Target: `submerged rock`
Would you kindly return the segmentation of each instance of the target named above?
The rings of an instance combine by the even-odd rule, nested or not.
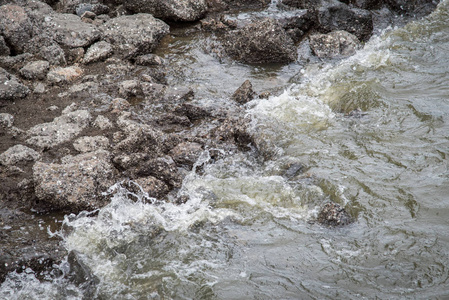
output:
[[[244,104],[252,100],[253,100],[256,95],[252,87],[251,81],[247,80],[233,93],[232,98],[233,100],[240,104]]]
[[[131,11],[141,13],[148,13],[157,18],[160,18],[164,20],[179,21],[195,21],[203,17],[207,11],[207,5],[205,0],[128,0],[124,2],[124,6]]]
[[[347,225],[355,221],[353,219],[345,209],[338,204],[333,202],[329,202],[324,205],[319,212],[317,220],[320,224],[331,227],[342,226]]]
[[[233,58],[239,61],[247,63],[286,63],[295,61],[297,56],[296,49],[292,39],[288,36],[279,21],[268,18],[249,24],[241,29],[234,30],[225,35],[224,45],[227,53]]]
[[[360,46],[360,42],[357,37],[345,31],[335,31],[328,34],[315,34],[310,36],[310,46],[315,55],[321,58],[325,58],[344,57],[353,55]]]

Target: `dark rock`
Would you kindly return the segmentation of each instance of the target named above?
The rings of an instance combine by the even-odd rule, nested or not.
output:
[[[11,54],[10,49],[6,43],[6,42],[3,36],[0,35],[0,56],[7,56]]]
[[[188,117],[191,121],[196,120],[203,119],[211,116],[211,113],[205,109],[200,106],[188,103],[184,103],[175,108],[175,112],[181,115],[184,115]]]
[[[58,210],[60,209],[72,212],[77,212],[82,210],[100,208],[107,204],[107,199],[102,195],[114,182],[114,169],[110,161],[110,156],[109,152],[102,150],[74,156],[67,156],[62,159],[62,164],[36,162],[33,168],[33,179],[35,183],[35,192],[37,197],[50,205],[52,209]]]
[[[176,165],[172,158],[168,156],[160,157],[153,159],[148,160],[141,165],[137,166],[136,174],[140,176],[153,176],[158,179],[163,181],[171,187],[179,188],[181,185],[182,179],[179,173]]]
[[[225,0],[223,1],[227,4],[229,9],[234,11],[237,10],[237,11],[243,9],[259,9],[268,7],[268,6],[271,2],[271,0]]]
[[[151,53],[159,43],[163,36],[165,36],[169,31],[169,26],[162,21],[154,18],[151,14],[138,14],[130,16],[123,16],[112,19],[101,26],[104,34],[105,40],[112,44],[118,50],[129,56],[134,56]]]
[[[234,21],[226,19],[223,15],[218,15],[220,16],[210,16],[200,21],[201,25],[201,28],[206,31],[219,32],[224,32],[232,29],[236,29],[238,24]]]
[[[69,273],[67,274],[67,278],[72,282],[76,284],[83,292],[83,299],[92,299],[95,295],[96,286],[100,283],[99,278],[93,274],[92,270],[82,261],[81,254],[75,250],[71,250],[68,255],[67,261],[69,265],[70,269]]]
[[[186,166],[190,169],[192,168],[195,162],[196,162],[203,151],[203,146],[197,143],[185,142],[187,143],[180,143],[169,152],[175,162],[180,165]]]
[[[14,100],[26,97],[30,91],[25,85],[21,84],[15,76],[8,73],[4,69],[0,68],[0,100]]]
[[[31,38],[32,34],[32,24],[26,12],[22,7],[14,5],[4,5],[0,7],[0,35],[2,35],[11,49],[15,54],[23,53],[25,46]]]
[[[227,53],[233,58],[239,61],[247,63],[288,63],[296,60],[296,48],[292,40],[287,34],[278,21],[270,18],[266,18],[248,25],[241,29],[232,31],[225,35],[224,45]]]
[[[148,13],[157,18],[174,21],[195,21],[203,17],[207,11],[206,0],[128,0],[124,2],[124,6],[132,12],[141,13]]]
[[[65,52],[55,40],[50,36],[45,34],[41,34],[33,37],[25,47],[25,51],[33,54],[39,58],[48,61],[52,65],[65,65],[66,63]]]
[[[355,7],[370,10],[378,9],[381,8],[383,4],[384,5],[386,1],[384,0],[343,0],[339,2],[341,2],[355,6]]]
[[[142,177],[132,180],[140,186],[144,192],[148,193],[149,197],[160,199],[167,195],[169,191],[169,187],[162,181],[152,176]],[[135,184],[128,183],[126,186],[128,190],[137,194],[141,192],[139,188],[134,185]]]
[[[307,10],[304,10],[298,13],[293,17],[283,18],[285,19],[279,19],[283,27],[295,43],[301,40],[306,33],[316,25],[317,21],[317,15],[316,10],[311,9]]]
[[[372,14],[366,10],[355,8],[351,8],[347,5],[342,3],[335,3],[329,6],[321,7],[318,11],[318,25],[321,32],[326,33],[337,30],[343,30],[355,35],[360,41],[367,41],[371,36],[373,29],[373,21]]]
[[[353,55],[360,46],[360,43],[357,37],[345,31],[335,31],[328,34],[315,34],[310,36],[310,46],[315,55],[321,58],[346,57]]]
[[[329,202],[324,205],[321,209],[318,215],[317,221],[321,224],[330,227],[342,226],[347,225],[355,221],[353,219],[345,209],[338,204],[333,202]]]
[[[41,79],[39,80],[45,79],[46,76],[49,69],[49,63],[46,61],[35,61],[25,65],[20,71],[20,75],[25,78],[30,80],[35,79]]]
[[[416,14],[419,16],[423,16],[432,12],[440,1],[436,0],[384,0],[387,5],[392,9],[397,12],[402,13],[412,14]]]
[[[228,118],[221,123],[221,125],[215,128],[209,133],[208,137],[216,140],[234,144],[244,151],[250,150],[250,147],[253,143],[253,139],[251,135],[248,131],[248,123],[246,119],[240,118]]]
[[[208,7],[208,12],[220,12],[225,10],[229,7],[227,3],[223,0],[206,0],[206,3]]]
[[[302,9],[316,8],[320,5],[322,1],[320,0],[281,0],[279,3],[286,6],[295,8]]]
[[[153,54],[148,54],[139,56],[135,59],[135,63],[139,65],[146,66],[160,66],[165,64],[165,63],[164,59],[157,55]]]
[[[254,99],[254,98],[257,94],[253,90],[251,82],[247,80],[233,93],[232,98],[233,100],[240,104],[244,104]]]

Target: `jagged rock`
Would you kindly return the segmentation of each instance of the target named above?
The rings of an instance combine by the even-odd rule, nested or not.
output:
[[[233,100],[240,104],[244,104],[252,100],[253,100],[256,95],[252,87],[251,81],[247,80],[233,93],[232,98]]]
[[[106,150],[109,146],[109,141],[107,137],[101,136],[87,136],[79,138],[73,143],[74,149],[82,153],[84,153],[96,151],[102,149]]]
[[[81,3],[75,7],[75,13],[80,17],[82,17],[84,13],[89,12],[93,13],[96,15],[108,14],[110,10],[108,6],[100,3]]]
[[[178,169],[175,163],[171,157],[166,156],[152,159],[144,162],[140,165],[136,166],[137,169],[135,173],[139,176],[153,176],[158,179],[163,181],[171,187],[179,188],[181,185],[182,179],[179,173],[178,174]]]
[[[10,49],[6,43],[6,42],[3,36],[0,35],[0,56],[9,56],[10,54]]]
[[[139,56],[135,59],[135,63],[139,65],[146,66],[160,66],[165,64],[164,59],[157,55],[153,54],[148,54]]]
[[[52,65],[65,65],[66,63],[65,52],[57,42],[53,40],[53,38],[46,34],[39,34],[41,35],[34,36],[25,47],[25,51],[31,53],[40,58],[47,61]]]
[[[64,112],[61,116],[54,119],[53,122],[40,124],[33,127],[27,131],[27,135],[32,137],[26,140],[27,143],[44,149],[53,147],[64,142],[69,141],[78,135],[85,128],[90,124],[91,116],[87,110],[77,110],[75,111]]]
[[[315,55],[321,58],[346,57],[353,55],[360,46],[360,42],[357,37],[345,31],[335,31],[328,34],[315,34],[310,36],[310,46]]]
[[[75,66],[71,66],[65,68],[59,67],[52,70],[47,74],[47,79],[50,83],[57,84],[66,83],[74,80],[79,77],[83,74],[83,70],[79,67]]]
[[[0,126],[5,127],[3,128],[8,128],[12,127],[12,126],[14,122],[14,116],[10,114],[6,113],[0,113]]]
[[[207,5],[205,0],[128,0],[124,2],[124,6],[128,9],[134,12],[151,14],[155,17],[165,20],[180,21],[195,21],[203,17],[207,11]]]
[[[430,0],[412,0],[414,1],[406,0],[384,0],[385,3],[392,9],[398,12],[403,13],[412,13],[421,16],[428,14],[434,10],[437,5],[440,1]]]
[[[151,197],[159,199],[163,198],[169,191],[169,187],[162,181],[152,176],[147,176],[149,177],[144,177],[138,178],[134,180],[143,190],[144,192],[148,193],[148,196]]]
[[[333,202],[329,202],[324,205],[321,209],[318,215],[317,221],[321,224],[327,226],[332,227],[348,225],[354,221],[352,217],[347,213],[345,209],[338,204]]]
[[[203,19],[200,21],[201,25],[201,28],[206,31],[219,32],[227,31],[232,29],[236,29],[237,28],[237,24],[235,21],[226,19],[223,15],[214,16],[216,15],[212,16],[208,16],[207,18]]]
[[[173,159],[177,164],[186,166],[190,169],[192,168],[195,162],[196,162],[203,151],[202,145],[197,143],[187,142],[185,143],[180,143],[169,152]]]
[[[20,162],[26,162],[35,161],[39,159],[40,158],[40,154],[34,150],[28,147],[19,144],[12,147],[11,147],[0,155],[0,162],[1,164],[9,166],[10,165],[14,165]]]
[[[93,125],[98,128],[102,130],[104,130],[108,129],[113,128],[113,125],[111,121],[106,117],[102,115],[99,115],[94,122]]]
[[[321,0],[281,0],[279,3],[279,4],[295,8],[302,9],[316,8],[321,4]]]
[[[96,43],[89,47],[84,57],[83,62],[84,64],[100,61],[105,59],[109,57],[113,54],[113,49],[111,44],[107,42],[103,41],[101,41]]]
[[[4,5],[0,7],[0,33],[5,39],[7,43],[16,54],[23,53],[25,46],[31,38],[32,34],[32,24],[26,12],[22,7],[15,5]]]
[[[128,80],[121,82],[119,85],[119,95],[122,97],[127,99],[131,97],[136,97],[143,98],[144,96],[144,91],[143,93],[141,82],[137,80]]]
[[[42,61],[37,61],[31,62],[27,64],[21,69],[20,70],[20,75],[25,78],[30,80],[35,79],[44,79],[46,76],[50,66],[48,61],[44,61],[40,60]]]
[[[355,35],[360,41],[367,41],[373,33],[373,20],[371,12],[363,9],[352,8],[343,3],[336,2],[328,6],[320,7],[318,10],[317,20],[320,31],[326,33],[337,30],[343,30]]]
[[[165,36],[169,31],[169,26],[162,21],[155,18],[149,14],[138,14],[130,16],[123,16],[112,19],[101,26],[104,34],[105,40],[112,44],[121,52],[125,52],[126,55],[132,56],[150,53],[156,48],[163,36]]]
[[[25,85],[21,84],[15,76],[10,74],[2,68],[0,68],[0,100],[13,100],[26,97],[30,91]]]
[[[225,10],[229,7],[227,3],[223,0],[206,0],[206,3],[208,7],[208,11],[209,13],[214,12],[220,12]]]
[[[58,210],[60,209],[75,212],[86,209],[92,209],[99,208],[107,204],[107,199],[102,195],[114,182],[114,169],[110,161],[110,153],[103,150],[97,150],[99,151],[73,156],[64,157],[61,164],[37,162],[33,168],[33,179],[35,183],[35,192],[37,197],[41,200],[51,205],[52,209]]]
[[[295,43],[299,41],[303,38],[305,34],[315,26],[317,22],[317,17],[316,10],[312,9],[304,10],[297,12],[293,17],[289,17],[285,18],[279,20],[285,30]]]
[[[296,60],[296,48],[292,40],[287,34],[278,21],[270,18],[267,18],[250,24],[241,29],[234,30],[225,35],[224,45],[227,53],[233,58],[239,61],[247,63],[288,63]]]
[[[212,115],[210,111],[207,110],[200,106],[194,104],[188,103],[182,103],[182,104],[176,107],[175,110],[176,113],[188,117],[191,121],[203,119]]]

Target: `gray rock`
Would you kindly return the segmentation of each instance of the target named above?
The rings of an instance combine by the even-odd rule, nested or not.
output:
[[[225,35],[225,40],[224,45],[227,53],[233,58],[239,61],[247,63],[286,63],[295,61],[297,56],[296,52],[296,48],[292,40],[287,34],[281,25],[277,20],[267,18],[248,25],[241,29],[232,31]]]
[[[6,43],[6,42],[3,36],[0,35],[0,56],[9,56],[10,54],[10,49]]]
[[[252,87],[251,81],[247,80],[233,93],[232,98],[233,100],[240,104],[244,104],[252,100],[253,100],[256,95]]]
[[[321,4],[322,0],[280,0],[279,4],[295,8],[302,9],[316,8],[317,7]]]
[[[341,2],[355,6],[355,7],[370,10],[382,8],[380,7],[385,4],[386,1],[372,0],[343,0]]]
[[[160,66],[164,64],[165,63],[164,59],[157,55],[153,54],[148,54],[139,56],[135,59],[135,63],[144,66]]]
[[[57,42],[50,36],[46,34],[39,34],[41,35],[34,36],[25,47],[25,51],[33,54],[38,57],[43,58],[41,59],[48,61],[52,65],[65,65],[66,63],[65,52]]]
[[[107,199],[102,195],[114,182],[114,169],[110,161],[110,153],[103,150],[74,156],[64,157],[61,164],[47,163],[37,162],[33,168],[33,179],[35,183],[35,193],[40,200],[49,203],[54,210],[60,209],[75,212],[86,209],[92,209],[99,208],[107,204]]]
[[[65,68],[59,67],[52,70],[47,74],[47,80],[51,83],[58,84],[62,83],[66,83],[74,80],[81,76],[83,74],[83,70],[79,67],[75,66],[71,66]]]
[[[28,147],[21,145],[16,145],[12,147],[11,147],[0,155],[0,163],[7,166],[14,165],[21,162],[26,162],[35,161],[39,159],[40,158],[40,154],[34,150]]]
[[[44,79],[46,76],[49,69],[49,62],[47,61],[36,61],[26,64],[20,71],[20,75],[25,78],[28,79]]]
[[[182,178],[178,172],[178,168],[172,158],[168,156],[160,157],[146,161],[141,164],[137,166],[136,174],[139,176],[153,176],[158,179],[163,181],[171,187],[179,188],[182,182]]]
[[[321,209],[318,215],[317,221],[321,224],[330,227],[342,226],[347,225],[353,222],[354,220],[346,210],[338,204],[333,202],[329,202],[324,205]]]
[[[36,94],[41,94],[45,93],[46,89],[46,85],[45,84],[41,82],[38,82],[34,84],[34,88],[33,92]]]
[[[150,53],[154,50],[161,40],[169,31],[169,26],[162,21],[155,18],[149,14],[138,14],[130,16],[123,16],[112,19],[101,26],[106,41],[107,41],[113,45],[121,52],[127,55],[137,55]]]
[[[22,7],[15,5],[4,5],[0,7],[0,32],[3,36],[14,52],[19,53],[23,53],[25,46],[31,38],[32,34],[32,24],[26,12]]]
[[[355,35],[360,41],[367,41],[373,33],[373,20],[371,12],[363,9],[352,8],[343,3],[337,2],[327,6],[321,7],[318,11],[317,20],[320,31],[326,33],[337,30],[343,30]]]
[[[14,122],[14,118],[13,115],[6,113],[0,113],[0,126],[7,128],[13,127],[12,126]]]
[[[385,3],[392,9],[397,12],[402,13],[415,14],[421,16],[431,13],[435,8],[440,1],[430,0],[412,0],[414,1],[406,0],[384,0]]]
[[[305,34],[315,26],[317,21],[317,17],[316,10],[312,9],[302,10],[298,12],[293,16],[280,19],[280,21],[283,27],[295,43],[299,41],[303,38]]]
[[[202,145],[197,143],[187,142],[185,143],[181,143],[179,144],[169,152],[173,159],[177,164],[187,166],[191,169],[200,156],[203,151]]]
[[[102,115],[99,115],[94,122],[93,125],[98,128],[102,130],[104,130],[108,129],[113,128],[113,125],[111,121],[106,117]]]
[[[335,31],[328,34],[315,34],[310,36],[310,46],[315,55],[321,58],[326,58],[345,57],[353,55],[360,46],[360,42],[357,37],[345,31]]]
[[[21,84],[15,76],[10,74],[2,68],[0,68],[0,100],[13,100],[26,97],[30,91],[25,85]]]
[[[63,47],[71,48],[86,47],[100,39],[101,35],[100,31],[94,25],[83,22],[81,20],[78,16],[71,14],[59,14],[55,13],[45,17],[42,26],[44,33],[51,37],[55,41]]]
[[[109,146],[109,141],[107,137],[101,136],[87,136],[83,137],[80,137],[73,143],[74,149],[82,153],[92,152],[98,150],[102,149],[106,150]]]
[[[100,15],[109,13],[109,7],[106,5],[98,3],[80,3],[80,4],[76,6],[75,10],[76,14],[80,17],[86,12],[91,12],[95,14],[96,15]]]
[[[207,5],[205,0],[129,0],[124,2],[125,7],[133,12],[148,13],[153,15],[154,17],[166,20],[179,21],[195,21],[203,17],[207,11]]]
[[[31,137],[25,141],[29,144],[41,148],[50,148],[65,142],[69,141],[81,133],[81,131],[89,125],[91,118],[90,113],[86,110],[77,110],[75,111],[63,112],[63,115],[54,119],[52,122],[48,123],[38,124],[27,131],[27,135]]]
[[[126,99],[120,98],[116,98],[112,100],[112,101],[109,108],[112,113],[119,113],[123,111],[125,111],[129,109],[131,105],[130,104]]]
[[[109,57],[113,54],[113,49],[111,44],[107,42],[103,41],[101,41],[96,43],[89,47],[84,57],[83,62],[84,64],[100,61],[105,59]]]
[[[121,82],[119,85],[119,95],[122,97],[127,99],[131,97],[136,97],[143,98],[144,94],[142,88],[141,82],[137,80],[128,80]]]
[[[160,199],[166,195],[169,191],[169,187],[162,181],[152,176],[143,177],[132,180],[139,185],[138,187],[128,182],[127,188],[132,192],[139,194],[141,188],[144,192],[148,193],[149,197]]]

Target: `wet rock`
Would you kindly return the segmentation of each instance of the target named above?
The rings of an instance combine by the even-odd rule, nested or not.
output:
[[[194,164],[198,159],[203,151],[203,146],[197,143],[188,142],[184,142],[186,143],[181,143],[172,149],[169,153],[175,162],[180,165],[187,166],[190,170]]]
[[[49,65],[50,66],[48,61],[44,61],[40,60],[42,61],[37,61],[31,62],[27,64],[21,69],[20,70],[20,75],[25,78],[30,80],[35,79],[39,79],[41,80],[45,78],[49,69]]]
[[[165,64],[165,63],[164,59],[157,55],[153,54],[148,54],[139,56],[135,59],[135,63],[139,65],[146,66],[160,66]]]
[[[35,192],[37,197],[41,200],[51,205],[52,209],[59,210],[67,210],[71,212],[77,212],[81,210],[99,208],[103,206],[107,203],[107,199],[102,195],[114,182],[114,169],[110,161],[110,153],[103,150],[73,156],[68,156],[63,158],[61,164],[37,162],[33,168],[33,179],[35,183]]]
[[[231,10],[252,9],[257,9],[266,8],[271,2],[271,0],[224,0],[227,4],[229,9]]]
[[[18,54],[23,52],[25,46],[31,38],[32,34],[32,24],[26,12],[22,7],[15,5],[4,5],[0,7],[0,33],[4,38],[10,47],[12,51]]]
[[[153,176],[158,179],[163,181],[171,187],[179,188],[181,185],[182,179],[179,173],[178,174],[178,169],[175,163],[171,157],[166,156],[164,157],[160,157],[153,159],[148,160],[137,167],[136,174],[139,176]]]
[[[30,91],[25,85],[21,84],[15,76],[10,74],[2,68],[0,68],[0,100],[13,100],[26,97]]]
[[[165,93],[162,99],[166,102],[173,102],[177,103],[185,101],[189,101],[193,99],[194,97],[194,93],[192,89],[187,87],[168,87],[165,91]]]
[[[129,0],[124,2],[124,6],[131,11],[135,12],[152,14],[155,18],[160,18],[164,20],[179,21],[195,21],[203,17],[207,11],[207,5],[205,0]]]
[[[14,122],[14,116],[10,114],[6,113],[0,113],[0,126],[6,128],[11,128]]]
[[[107,41],[113,45],[121,52],[125,53],[125,55],[132,56],[147,54],[153,51],[159,43],[162,38],[169,32],[169,26],[162,21],[155,18],[149,14],[138,14],[130,16],[123,16],[112,19],[101,26],[106,41]]]
[[[67,83],[76,79],[82,75],[83,71],[80,67],[76,66],[71,66],[65,68],[59,67],[52,70],[47,74],[47,80],[51,83],[56,84]]]
[[[72,282],[76,284],[83,292],[83,299],[92,299],[95,295],[96,287],[100,282],[99,278],[93,274],[92,270],[84,263],[79,252],[75,250],[69,252],[67,259],[70,269],[69,273],[67,274],[67,278]]]
[[[25,47],[25,51],[32,53],[37,57],[41,58],[47,61],[52,65],[65,65],[66,63],[65,52],[57,42],[53,40],[53,38],[45,34],[41,34],[33,37]]]
[[[284,5],[290,7],[301,9],[317,8],[321,3],[321,0],[281,0],[279,3],[279,4]]]
[[[122,154],[116,154],[113,159],[113,162],[116,168],[118,169],[128,176],[132,177],[136,177],[134,167],[138,166],[152,158],[152,155],[151,155],[147,153],[137,152],[133,153],[129,153],[123,152],[125,153],[117,152]]]
[[[328,6],[319,8],[317,18],[318,26],[323,33],[327,33],[336,30],[343,30],[355,35],[360,41],[367,41],[373,33],[373,20],[371,12],[363,9],[352,8],[345,4],[336,2]]]
[[[98,30],[96,26],[82,22],[78,16],[71,14],[59,14],[55,13],[45,17],[42,26],[43,33],[49,36],[60,45],[63,47],[72,48],[85,47],[89,46],[101,38],[101,32]]]
[[[82,153],[84,153],[96,151],[101,149],[106,150],[109,148],[109,141],[107,137],[101,136],[87,136],[79,138],[73,143],[74,149]]]
[[[212,116],[211,112],[202,107],[201,106],[189,103],[182,103],[182,104],[176,107],[175,110],[176,113],[188,117],[190,121],[203,119]]]
[[[229,6],[228,5],[224,0],[206,0],[206,3],[208,7],[208,11],[209,13],[216,12],[220,12],[228,9]]]
[[[3,36],[0,35],[0,56],[9,56],[10,54],[10,49],[6,43],[6,42]]]
[[[288,63],[296,60],[296,49],[292,40],[285,31],[277,20],[267,18],[248,25],[243,28],[232,31],[225,35],[224,45],[227,53],[233,58],[244,63]]]
[[[93,125],[101,130],[104,130],[113,128],[113,125],[111,121],[106,117],[102,115],[99,115],[94,122]]]
[[[74,111],[64,112],[61,116],[54,119],[52,122],[48,123],[38,124],[27,131],[27,135],[32,137],[26,140],[27,143],[45,149],[50,148],[65,142],[69,141],[81,133],[81,131],[89,125],[91,118],[90,113],[86,110],[78,110]]]
[[[347,213],[345,209],[338,204],[333,202],[329,202],[324,205],[321,209],[318,215],[317,221],[321,224],[330,227],[342,226],[350,224],[354,221],[352,217]]]
[[[317,17],[315,9],[309,9],[307,10],[303,10],[295,14],[295,16],[281,19],[279,20],[289,36],[290,36],[295,43],[299,41],[304,37],[306,33],[314,27],[317,22]]]
[[[210,16],[200,21],[201,24],[201,28],[206,31],[218,32],[222,32],[237,28],[237,25],[235,21],[230,20],[226,19],[223,15],[218,15],[220,16]]]
[[[119,85],[119,95],[122,97],[127,99],[132,98],[138,97],[143,99],[144,97],[144,91],[143,93],[141,82],[137,80],[128,80],[121,82]]]
[[[253,139],[248,130],[248,124],[247,120],[238,117],[234,118],[230,117],[222,122],[221,125],[211,130],[212,131],[208,134],[208,138],[217,140],[234,144],[242,150],[246,151],[250,149],[253,143]]]
[[[247,80],[233,93],[232,98],[233,100],[240,104],[244,104],[252,100],[253,100],[256,95],[252,87],[251,81]]]
[[[421,16],[431,13],[435,9],[437,5],[441,1],[429,0],[416,0],[412,1],[408,0],[384,0],[387,5],[392,9],[397,12],[401,13],[414,14]]]
[[[162,181],[152,176],[147,176],[149,177],[143,177],[135,179],[134,182],[135,182],[141,187],[144,192],[148,193],[148,196],[151,197],[155,198],[160,199],[167,195],[169,191],[169,187]],[[138,191],[136,187],[135,184],[131,190],[132,191],[136,193],[139,193],[139,189]]]
[[[321,58],[346,57],[355,54],[356,50],[360,48],[360,42],[357,37],[345,31],[335,31],[328,34],[315,34],[310,36],[310,46],[315,55]]]
[[[101,61],[109,57],[113,54],[113,49],[111,44],[107,42],[103,41],[101,41],[96,43],[89,47],[84,57],[83,62],[84,63],[86,64],[94,62]]]
[[[29,162],[38,160],[40,158],[40,154],[34,150],[28,147],[19,144],[12,147],[11,147],[0,155],[0,163],[7,166],[12,165],[23,162]]]
[[[339,2],[341,2],[355,6],[355,7],[370,10],[372,10],[381,8],[385,3],[385,1],[373,0],[343,0]]]

